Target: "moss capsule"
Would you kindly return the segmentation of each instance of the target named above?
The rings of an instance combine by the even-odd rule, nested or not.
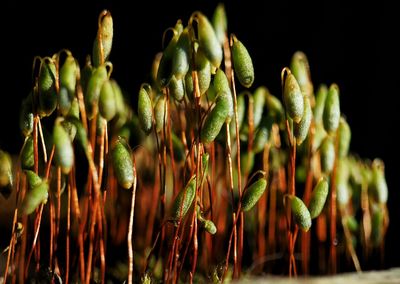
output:
[[[301,145],[306,138],[308,134],[312,119],[312,111],[309,97],[305,96],[304,97],[304,111],[303,116],[299,123],[294,122],[294,135],[296,138],[297,145]]]
[[[47,57],[42,60],[40,68],[39,75],[39,80],[38,78],[39,86],[38,90],[39,92],[39,104],[38,111],[41,116],[47,116],[51,115],[57,106],[57,96],[55,88],[56,72],[56,67],[54,62],[51,58]]]
[[[183,83],[183,79],[179,79],[179,80],[173,75],[171,78],[171,79],[168,86],[171,94],[174,99],[178,101],[180,101],[184,98],[185,92],[185,88]]]
[[[313,191],[312,194],[309,206],[308,207],[310,214],[311,218],[313,219],[319,216],[323,209],[328,195],[329,189],[329,187],[328,182],[326,178],[322,177],[318,182]]]
[[[205,220],[203,223],[204,229],[209,233],[213,235],[217,232],[217,229],[214,223],[210,220]]]
[[[172,59],[172,74],[179,80],[183,78],[189,70],[190,54],[190,48],[191,46],[189,32],[187,26],[180,35],[178,40],[177,40]]]
[[[33,129],[33,117],[34,119],[33,111],[32,98],[32,94],[29,94],[23,101],[21,105],[19,120],[19,126],[22,133],[25,137],[29,136],[32,133]]]
[[[338,136],[339,141],[338,150],[338,155],[341,159],[347,156],[349,151],[351,138],[351,131],[350,127],[346,121],[342,116],[340,119],[338,131],[339,138]]]
[[[117,110],[115,97],[114,90],[110,81],[106,80],[103,84],[101,88],[99,100],[99,110],[101,115],[108,121],[109,121],[115,117]]]
[[[233,100],[231,91],[228,80],[224,72],[220,69],[218,69],[214,77],[213,82],[213,86],[216,94],[223,92],[227,94],[226,98],[228,103],[229,103],[229,112],[227,117],[227,121],[232,119],[234,113],[233,108]]]
[[[335,149],[333,141],[331,137],[327,136],[322,142],[320,146],[321,165],[321,169],[323,173],[329,174],[332,170],[334,165],[335,157]]]
[[[85,103],[87,110],[89,119],[93,117],[92,110],[92,106],[98,102],[99,97],[102,86],[107,79],[108,77],[106,66],[102,65],[94,70],[92,74],[88,83],[85,95]]]
[[[21,207],[23,214],[27,214],[28,215],[34,212],[37,207],[42,203],[43,203],[47,202],[49,186],[46,180],[43,180],[43,181],[36,185],[30,190],[27,193],[22,203]]]
[[[185,217],[194,200],[196,189],[196,175],[193,175],[186,185],[184,189],[180,190],[176,197],[175,197],[171,210],[171,215],[172,219],[177,220],[178,220]]]
[[[71,99],[73,98],[75,94],[76,82],[76,76],[77,68],[75,60],[73,56],[69,55],[68,55],[60,70],[60,86],[65,88],[68,92],[68,94]]]
[[[371,226],[371,238],[373,245],[377,247],[378,246],[380,245],[383,239],[384,235],[384,209],[379,206],[374,206],[373,211],[372,209]]]
[[[245,212],[250,210],[254,207],[265,191],[266,190],[267,182],[266,178],[260,178],[245,189],[241,199],[241,205],[242,211],[246,211]]]
[[[165,104],[167,103],[164,95],[161,95],[158,99],[154,107],[154,114],[156,130],[158,132],[162,131],[164,127],[166,120],[165,121],[166,109],[167,105]]]
[[[289,73],[286,78],[284,82],[284,86],[283,95],[285,106],[288,116],[293,119],[294,122],[299,123],[303,115],[304,107],[304,102],[302,93],[298,83],[296,79],[292,73]]]
[[[238,77],[239,81],[244,87],[249,88],[253,84],[254,80],[254,69],[253,65],[252,60],[246,48],[242,43],[242,42],[234,38],[232,49],[232,58],[234,66],[236,76]]]
[[[268,141],[269,137],[268,130],[267,128],[263,126],[264,127],[259,127],[256,132],[255,135],[253,143],[253,150],[255,154],[259,153],[264,150],[265,145]]]
[[[143,131],[147,134],[151,132],[153,124],[153,109],[152,104],[149,93],[148,92],[144,87],[141,87],[138,98],[138,116],[141,127]]]
[[[337,129],[339,125],[340,115],[339,89],[337,85],[336,84],[332,84],[329,89],[325,102],[325,104],[323,114],[323,123],[325,130],[329,133],[334,133]]]
[[[103,10],[99,17],[99,23],[98,32],[96,37],[94,41],[92,54],[93,58],[93,63],[95,67],[97,67],[103,64],[107,61],[110,54],[112,48],[113,34],[113,20],[110,12],[106,10]]]
[[[304,231],[307,232],[310,228],[312,224],[310,213],[306,206],[301,199],[295,196],[287,195],[285,196],[290,199],[291,212],[292,212],[295,223]]]
[[[369,190],[373,198],[379,203],[384,204],[387,202],[388,198],[388,190],[384,169],[384,165],[382,161],[378,159],[373,160],[372,169],[372,177],[370,181],[369,188]]]
[[[2,187],[6,187],[7,186],[12,185],[13,181],[12,166],[12,162],[11,157],[7,152],[0,150],[0,192]]]
[[[118,183],[122,187],[126,189],[131,188],[134,180],[133,165],[130,150],[127,144],[123,138],[119,137],[114,144],[112,148],[111,155],[113,167]]]
[[[27,138],[26,139],[21,152],[21,168],[24,169],[32,169],[34,165],[34,155],[33,138],[34,137],[30,136]]]
[[[313,87],[311,79],[309,63],[307,57],[303,52],[299,51],[298,51],[294,53],[294,54],[291,61],[290,68],[293,74],[296,78],[301,90],[303,94],[303,95],[308,96],[311,98],[313,95]]]
[[[323,113],[324,111],[326,98],[328,93],[328,89],[326,85],[325,84],[321,84],[318,89],[317,91],[314,109],[313,108],[314,119],[316,123],[322,123]]]
[[[216,8],[213,15],[212,22],[213,27],[217,38],[221,46],[223,45],[226,38],[227,28],[227,18],[224,5],[225,4],[219,3]]]
[[[61,123],[63,120],[57,119],[54,126],[53,133],[53,139],[55,147],[55,158],[63,173],[67,175],[70,171],[74,163],[74,155],[73,148],[70,137],[64,128]]]

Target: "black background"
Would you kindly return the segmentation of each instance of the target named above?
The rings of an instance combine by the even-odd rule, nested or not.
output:
[[[366,158],[380,157],[385,161],[387,178],[390,192],[389,203],[391,222],[387,239],[386,254],[386,267],[400,266],[399,247],[400,235],[398,231],[400,196],[398,139],[399,119],[399,84],[397,68],[399,45],[394,42],[400,39],[400,26],[391,8],[381,1],[373,3],[346,1],[307,3],[280,1],[234,1],[225,3],[229,22],[229,31],[235,33],[248,49],[253,59],[256,77],[254,86],[265,85],[276,95],[280,97],[280,70],[289,63],[292,55],[296,50],[303,50],[309,58],[314,84],[337,82],[341,91],[341,108],[351,126],[353,135],[351,149]],[[0,109],[0,148],[16,154],[23,143],[18,126],[18,113],[21,100],[29,93],[31,86],[31,72],[33,57],[51,55],[63,48],[70,49],[83,65],[86,54],[90,54],[97,27],[97,17],[101,10],[106,8],[111,11],[114,21],[114,43],[110,59],[114,65],[113,77],[131,94],[129,98],[133,104],[137,99],[136,95],[141,83],[149,80],[149,73],[153,57],[161,48],[161,39],[164,29],[175,24],[180,17],[186,23],[193,10],[200,10],[210,17],[218,1],[140,1],[140,7],[133,1],[110,2],[106,1],[88,2],[83,0],[79,2],[63,1],[59,4],[31,1],[27,3],[11,2],[2,3],[0,19],[1,68]]]

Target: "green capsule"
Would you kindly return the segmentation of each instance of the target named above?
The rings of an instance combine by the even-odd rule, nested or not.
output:
[[[286,195],[290,200],[291,211],[295,222],[303,231],[307,232],[310,228],[312,224],[312,220],[310,214],[310,213],[306,206],[301,199],[295,196],[287,195]]]
[[[166,120],[165,121],[166,109],[166,101],[165,96],[161,95],[158,99],[154,107],[154,114],[156,130],[158,132],[162,131],[164,127]]]
[[[134,180],[133,164],[129,147],[126,142],[123,138],[119,137],[113,146],[111,153],[112,162],[115,174],[119,185],[125,189],[129,189],[132,187]]]
[[[252,148],[255,154],[259,153],[264,150],[265,145],[268,141],[269,137],[268,130],[266,127],[262,126],[263,127],[258,128],[256,132],[255,131],[255,135],[253,143],[253,148]]]
[[[315,105],[313,111],[314,115],[314,119],[316,123],[322,123],[324,109],[325,107],[325,103],[328,92],[328,89],[326,85],[325,84],[321,84],[318,89],[317,91]]]
[[[224,43],[226,38],[227,30],[227,24],[228,26],[227,19],[224,4],[220,3],[219,3],[216,8],[213,15],[212,22],[213,27],[217,38],[222,47]]]
[[[230,102],[228,98],[228,94],[224,93],[219,93],[216,101],[215,106],[208,114],[201,130],[201,141],[206,144],[214,141],[221,129],[224,124],[229,113]]]
[[[281,102],[278,98],[273,95],[269,93],[268,89],[266,89],[267,91],[265,99],[265,104],[269,114],[274,117],[276,122],[279,124],[281,120],[282,121],[283,121],[284,115],[284,109]]]
[[[339,89],[337,85],[336,84],[332,84],[329,89],[325,102],[325,104],[323,114],[323,123],[324,127],[328,133],[334,133],[337,129],[339,125],[340,115]]]
[[[70,55],[68,55],[63,65],[60,70],[60,87],[64,87],[68,92],[68,94],[71,99],[75,96],[76,80],[77,70],[77,66],[74,57]]]
[[[0,150],[0,191],[2,187],[6,187],[10,185],[12,186],[13,180],[12,165],[12,161],[11,156],[7,152]]]
[[[268,92],[267,88],[263,87],[258,87],[255,91],[253,97],[253,122],[254,128],[257,128],[259,125],[263,116],[263,111],[265,103],[266,95],[267,97]]]
[[[172,205],[171,212],[171,216],[173,220],[178,220],[184,218],[192,204],[194,200],[196,191],[196,175],[193,175],[189,181],[188,182],[184,189],[180,190],[175,199]]]
[[[70,137],[67,132],[64,128],[61,123],[63,120],[59,118],[55,121],[53,132],[53,137],[55,148],[55,159],[60,167],[61,167],[61,171],[65,174],[69,173],[74,163],[74,155],[73,148]]]
[[[233,100],[231,91],[228,80],[224,72],[220,69],[218,69],[214,77],[213,82],[213,86],[216,94],[223,92],[227,94],[226,98],[229,104],[229,112],[227,118],[227,122],[229,122],[232,118],[234,113],[233,106]]]
[[[323,177],[321,177],[314,189],[312,193],[311,199],[308,207],[310,214],[311,218],[313,219],[319,216],[323,209],[326,202],[329,190],[329,185],[327,179]]]
[[[27,138],[26,139],[21,152],[21,168],[24,169],[32,169],[34,165],[34,155],[33,138],[34,137],[30,136]]]
[[[342,116],[340,119],[338,131],[339,135],[338,140],[339,138],[338,153],[339,158],[343,158],[347,156],[349,151],[350,144],[351,138],[351,131],[350,127],[346,121]]]
[[[241,151],[241,166],[240,164],[242,174],[247,175],[253,170],[255,159],[255,155],[254,151]]]
[[[68,113],[71,107],[72,102],[72,98],[69,96],[68,91],[66,87],[62,86],[60,89],[58,97],[58,103],[60,112],[62,116],[66,116]]]
[[[334,166],[335,156],[335,150],[334,143],[331,137],[327,136],[322,142],[320,146],[321,165],[321,169],[323,173],[329,174],[332,170]]]
[[[267,186],[267,182],[266,178],[260,178],[245,189],[241,199],[241,210],[245,212],[250,210],[254,207],[265,191]]]
[[[359,229],[359,225],[357,219],[356,220],[355,216],[346,216],[345,219],[345,223],[347,227],[348,227],[351,232],[356,233]]]
[[[80,115],[79,104],[77,97],[76,99],[75,97],[73,101],[72,99],[71,106],[67,115],[67,116],[71,116],[75,117],[79,119]]]
[[[114,90],[110,81],[106,80],[103,84],[101,88],[99,100],[99,110],[102,117],[103,117],[108,121],[110,121],[115,116],[117,111]]]
[[[381,207],[375,206],[372,211],[371,224],[371,238],[373,245],[377,247],[378,246],[380,245],[382,241],[384,236],[383,232],[384,218],[384,211]]]
[[[292,58],[290,68],[293,74],[296,78],[301,90],[305,96],[309,96],[309,97],[313,96],[313,87],[311,79],[309,63],[307,57],[303,52],[299,51],[298,51],[296,52],[295,52]]]
[[[387,203],[388,197],[388,190],[384,169],[384,165],[382,161],[378,159],[373,160],[372,169],[372,177],[369,186],[369,191],[374,199],[378,202],[382,204],[383,204]]]
[[[176,79],[180,80],[185,76],[189,69],[190,57],[190,50],[191,46],[189,32],[187,26],[180,35],[175,47],[172,60],[172,73]]]
[[[202,95],[209,89],[211,80],[211,68],[210,63],[201,50],[199,49],[195,56],[195,60],[196,64],[195,69],[197,72],[199,87],[200,95]],[[189,70],[186,75],[185,78],[186,93],[190,99],[193,99],[194,90],[193,83],[192,70]]]
[[[26,170],[25,172],[29,186],[29,187],[31,190],[42,183],[42,178],[38,176],[35,172],[30,170]]]
[[[164,50],[162,56],[158,65],[157,74],[157,82],[162,88],[166,87],[169,83],[172,73],[173,58],[175,53],[176,45],[183,30],[183,26],[180,20],[178,20],[175,26],[172,30],[174,34],[172,38]],[[179,65],[177,61],[175,64]],[[176,69],[179,66],[175,66]]]
[[[349,202],[350,201],[350,197],[351,191],[350,193],[349,178],[349,166],[347,160],[343,159],[338,159],[337,163],[336,174],[336,184],[337,200],[338,204],[342,206],[346,206]]]
[[[209,233],[213,235],[217,232],[217,229],[214,223],[210,220],[205,220],[203,223],[204,229]]]
[[[68,135],[71,141],[73,141],[75,138],[77,130],[75,125],[71,122],[67,120],[63,120],[62,122],[61,120],[61,124],[64,129]]]
[[[153,110],[152,103],[148,91],[143,87],[142,86],[139,92],[138,103],[138,116],[142,130],[148,135],[151,132],[153,123]]]
[[[48,198],[48,194],[49,186],[46,180],[43,180],[43,181],[36,185],[30,190],[27,193],[22,203],[21,207],[23,214],[27,214],[28,215],[34,212],[37,207],[42,203],[46,203]]]
[[[284,80],[284,85],[283,96],[286,110],[289,117],[292,118],[294,122],[299,123],[303,115],[304,107],[304,102],[302,93],[299,85],[296,79],[292,73],[288,73],[285,82]]]
[[[102,86],[107,79],[108,77],[107,70],[105,65],[102,65],[94,70],[92,74],[88,83],[85,95],[85,105],[87,109],[89,119],[93,118],[92,109],[93,105],[97,104],[99,99],[100,93]]]
[[[110,81],[113,91],[115,99],[115,101],[116,113],[120,116],[126,116],[127,110],[126,104],[124,98],[124,96],[120,87],[116,81],[112,79]]]
[[[184,146],[181,140],[172,132],[171,133],[172,143],[173,145],[174,157],[176,160],[176,161],[180,162],[184,161],[186,157],[185,150]]]
[[[86,58],[86,62],[84,67],[81,71],[81,76],[80,81],[82,88],[83,91],[85,92],[87,89],[88,84],[93,73],[95,69],[92,67],[90,59],[90,55]]]
[[[313,149],[311,150],[315,151],[319,148],[322,142],[325,138],[327,135],[327,134],[321,122],[320,123],[316,123],[315,125],[312,145]]]
[[[108,60],[112,48],[113,34],[113,20],[110,12],[106,10],[103,10],[99,17],[99,23],[97,35],[94,41],[92,54],[93,60],[94,67],[98,67]]]
[[[304,97],[304,111],[303,116],[299,123],[294,122],[294,135],[296,138],[297,145],[301,145],[306,138],[308,134],[310,127],[312,119],[312,111],[309,97],[305,96]]]
[[[68,116],[66,119],[67,121],[72,123],[75,127],[76,129],[76,137],[86,154],[88,154],[87,151],[88,142],[87,133],[82,123],[79,119],[79,118],[72,116]]]
[[[232,59],[234,67],[235,73],[241,85],[247,88],[251,87],[254,81],[254,69],[253,65],[252,60],[246,48],[242,43],[242,42],[238,40],[234,37],[232,48]]]
[[[198,39],[200,48],[204,51],[205,55],[214,67],[217,68],[220,66],[223,56],[222,48],[218,40],[214,30],[211,24],[205,15],[199,12],[195,12],[191,18],[196,17],[198,25]]]
[[[28,136],[32,133],[33,129],[34,120],[33,109],[32,98],[32,94],[29,94],[23,101],[21,105],[21,107],[19,119],[19,123],[20,129],[25,138],[26,137]]]
[[[55,88],[56,72],[56,67],[54,62],[51,58],[47,57],[42,60],[40,68],[38,81],[39,85],[38,92],[39,90],[39,104],[38,111],[40,116],[47,116],[51,115],[57,106],[57,96]]]
[[[185,94],[185,88],[183,83],[183,79],[176,79],[174,75],[171,78],[171,79],[168,86],[169,88],[170,93],[175,100],[180,101],[182,100]]]

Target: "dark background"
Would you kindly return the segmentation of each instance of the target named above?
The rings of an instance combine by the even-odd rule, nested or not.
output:
[[[372,159],[379,156],[385,161],[388,184],[390,192],[389,205],[391,221],[387,239],[385,267],[400,266],[399,247],[400,234],[398,230],[400,208],[398,150],[399,108],[398,52],[400,48],[394,42],[400,38],[399,24],[391,8],[381,1],[369,4],[350,1],[339,1],[311,3],[280,1],[234,1],[226,3],[230,32],[234,32],[247,47],[253,59],[256,74],[255,85],[266,85],[275,95],[280,96],[280,70],[289,63],[292,55],[296,50],[303,50],[309,58],[314,85],[337,82],[341,91],[341,108],[351,126],[353,135],[351,149],[362,157]],[[27,3],[11,2],[2,3],[0,19],[1,68],[0,139],[0,148],[17,154],[22,144],[22,139],[18,126],[18,117],[20,102],[29,92],[31,87],[31,72],[33,57],[51,55],[63,48],[70,49],[83,65],[86,54],[90,54],[97,27],[97,17],[101,10],[106,8],[111,11],[114,21],[114,43],[110,59],[114,65],[113,76],[130,95],[131,103],[137,102],[136,94],[141,83],[149,80],[149,73],[153,57],[161,48],[161,39],[164,29],[175,24],[180,17],[185,24],[194,10],[200,10],[210,17],[218,1],[140,1],[140,7],[135,7],[137,1],[124,1],[118,2],[99,1],[95,4],[83,1],[77,2],[63,1],[61,5],[31,1]]]

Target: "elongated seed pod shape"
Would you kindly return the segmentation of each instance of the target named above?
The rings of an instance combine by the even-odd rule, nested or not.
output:
[[[325,103],[328,92],[328,89],[326,85],[325,84],[321,84],[318,89],[316,95],[315,103],[313,111],[314,117],[316,124],[321,123],[322,123],[324,109],[325,107]]]
[[[102,65],[95,69],[92,74],[88,82],[86,91],[85,96],[85,105],[87,110],[88,116],[90,119],[93,117],[92,110],[92,106],[98,102],[99,97],[102,85],[107,79],[108,78],[106,66]]]
[[[46,180],[43,180],[43,181],[35,186],[30,190],[27,193],[22,203],[21,207],[23,214],[27,214],[28,215],[34,212],[37,207],[42,203],[46,202],[48,197],[48,194],[49,186]]]
[[[75,60],[73,56],[69,55],[68,55],[60,70],[60,86],[66,88],[71,99],[73,98],[75,94],[76,82],[76,76],[77,68]]]
[[[254,128],[257,128],[260,123],[263,116],[263,111],[265,103],[266,96],[268,92],[268,90],[264,87],[258,87],[255,91],[253,95],[253,122]]]
[[[158,132],[162,131],[166,121],[165,118],[166,120],[165,114],[166,116],[166,103],[167,103],[164,95],[163,95],[159,97],[154,107],[154,111],[155,123],[156,131]]]
[[[138,100],[138,116],[141,127],[144,132],[148,135],[151,131],[153,124],[153,109],[151,100],[149,95],[147,91],[143,86],[139,91]]]
[[[222,48],[213,28],[206,16],[199,12],[193,13],[191,18],[196,17],[198,24],[198,39],[200,48],[203,50],[205,55],[214,67],[217,68],[220,66],[223,56]]]
[[[113,34],[113,21],[110,11],[104,10],[100,15],[98,31],[97,35],[94,41],[92,54],[93,58],[93,63],[96,68],[106,62],[110,54],[112,48]],[[101,45],[99,40],[99,39],[101,39]]]
[[[255,154],[259,153],[264,150],[265,145],[268,141],[269,136],[268,134],[268,130],[266,127],[262,126],[261,126],[256,131],[253,143],[253,150]]]
[[[332,170],[334,165],[335,157],[335,149],[333,141],[331,137],[327,136],[322,142],[320,147],[321,165],[321,169],[323,173],[329,174]]]
[[[221,92],[223,92],[227,94],[226,98],[229,104],[229,112],[227,118],[227,122],[229,122],[232,118],[234,113],[233,106],[233,102],[232,93],[229,84],[228,80],[224,72],[220,69],[218,69],[214,77],[213,82],[213,86],[216,93],[217,94]]]
[[[29,136],[26,140],[23,146],[23,148],[21,152],[21,168],[24,169],[32,169],[34,165],[34,156],[33,137],[31,136]]]
[[[199,49],[195,55],[195,70],[197,71],[197,75],[198,79],[200,95],[202,95],[209,89],[211,81],[211,66],[209,60],[205,56],[201,49]],[[192,74],[193,70],[191,68],[185,76],[185,80],[186,92],[190,100],[193,100],[194,96],[193,95],[194,91]]]
[[[234,37],[232,48],[232,57],[235,73],[241,85],[247,88],[251,87],[254,81],[254,69],[252,60],[246,48],[242,43],[242,42],[238,40]]]
[[[205,220],[203,224],[205,230],[209,233],[213,235],[217,232],[217,229],[214,223],[210,220]]]
[[[286,111],[288,115],[294,122],[299,123],[303,115],[304,107],[304,102],[302,93],[298,83],[296,79],[292,73],[289,73],[286,78],[284,82],[283,98],[284,100]]]
[[[179,80],[173,75],[171,78],[171,79],[168,86],[170,93],[175,100],[180,101],[182,100],[185,94],[185,88],[183,83],[183,79],[179,79]]]
[[[292,57],[292,58],[290,66],[291,71],[296,78],[302,92],[304,96],[309,96],[309,97],[313,96],[313,87],[311,79],[309,63],[307,57],[303,52],[299,51],[296,51]]]
[[[337,85],[336,84],[332,84],[329,89],[325,102],[325,105],[323,113],[323,123],[325,130],[329,133],[334,133],[337,129],[339,125],[340,115],[339,89]]]
[[[117,112],[115,97],[114,90],[110,81],[106,80],[101,88],[99,102],[99,110],[101,115],[108,121],[110,121],[116,114],[116,110]]]
[[[171,215],[172,219],[177,220],[178,220],[185,217],[194,200],[196,189],[196,175],[193,175],[186,185],[182,190],[180,190],[173,202],[171,210]]]
[[[329,189],[329,187],[327,179],[323,177],[321,177],[314,189],[311,198],[310,203],[308,207],[310,214],[311,218],[313,219],[319,216],[323,209],[328,195]]]
[[[56,67],[54,62],[51,58],[45,57],[42,61],[40,68],[39,76],[38,80],[39,84],[38,88],[39,94],[39,103],[38,112],[40,116],[48,116],[53,113],[57,106],[57,97],[55,89],[56,71]]]
[[[130,151],[124,139],[119,137],[113,146],[111,153],[112,162],[114,171],[119,185],[124,188],[127,189],[131,188],[134,180],[133,164]]]
[[[12,175],[12,163],[11,156],[7,152],[0,150],[0,188],[8,186],[8,185],[12,184],[13,180]]]
[[[265,101],[266,108],[268,109],[268,113],[275,117],[276,122],[279,123],[284,117],[284,109],[281,102],[278,98],[273,95],[269,93],[268,88],[267,91]]]
[[[297,145],[301,145],[306,138],[308,134],[312,119],[312,111],[309,97],[308,96],[304,96],[304,111],[303,116],[299,123],[294,122],[294,136],[296,137],[296,141]]]
[[[114,94],[115,99],[116,113],[120,116],[124,116],[124,118],[127,114],[127,111],[125,103],[123,94],[121,89],[117,82],[115,80],[111,79],[110,81]]]
[[[224,4],[220,3],[219,3],[216,8],[213,15],[212,22],[213,27],[217,38],[221,46],[223,46],[226,37],[227,29],[227,18],[224,6]]]
[[[34,119],[33,111],[32,98],[32,94],[30,93],[22,102],[20,111],[19,122],[19,126],[22,133],[25,137],[29,136],[32,133],[33,129],[33,117]]]
[[[61,119],[57,119],[54,126],[53,133],[53,139],[55,147],[55,158],[63,173],[67,175],[70,171],[74,163],[74,157],[73,148],[70,137],[61,124]]]
[[[306,232],[309,230],[312,224],[312,220],[308,209],[301,199],[296,196],[288,195],[287,196],[290,200],[291,212],[292,212],[295,223],[299,226],[299,228]]]
[[[35,172],[30,170],[26,170],[25,172],[29,186],[30,189],[32,189],[39,185],[42,181],[42,178],[38,176]]]
[[[260,178],[249,186],[244,192],[241,199],[241,210],[245,212],[250,210],[254,207],[265,191],[267,185],[267,181],[266,178]]]
[[[183,78],[189,70],[190,54],[190,39],[188,27],[186,27],[180,35],[173,52],[172,59],[172,74],[179,80]]]
[[[69,96],[67,88],[63,86],[61,86],[59,91],[58,98],[58,104],[60,112],[63,115],[61,116],[66,116],[68,113],[70,109],[72,101],[73,98],[72,98]]]
[[[378,159],[375,159],[372,165],[372,176],[369,187],[369,191],[370,191],[373,198],[379,203],[383,204],[387,203],[388,197],[388,189],[384,171],[384,165],[382,161]]]
[[[338,154],[339,158],[342,158],[347,156],[349,151],[351,138],[351,131],[350,127],[346,121],[342,116],[340,119],[338,131],[339,138],[338,136],[339,141],[338,150]]]
[[[338,159],[337,163],[336,174],[336,183],[337,201],[340,206],[345,206],[349,203],[350,199],[349,175],[349,169],[348,160],[346,159]]]
[[[230,103],[228,97],[227,99],[228,94],[224,93],[219,93],[216,102],[215,106],[207,116],[205,120],[204,124],[201,130],[201,141],[206,144],[214,141],[220,131],[222,127],[225,122],[229,112]]]

